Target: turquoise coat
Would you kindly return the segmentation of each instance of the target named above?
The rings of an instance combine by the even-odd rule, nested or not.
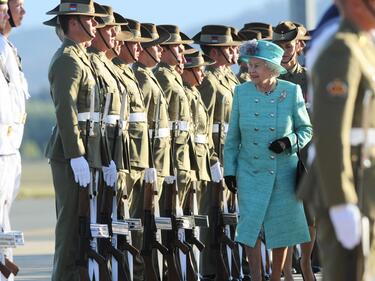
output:
[[[265,234],[266,243],[268,248],[275,248],[288,246],[309,241],[309,234],[302,203],[298,201],[294,193],[297,161],[297,135],[299,148],[304,147],[310,140],[312,136],[312,128],[299,85],[278,79],[277,88],[269,95],[258,92],[253,82],[247,82],[235,88],[232,112],[227,136],[224,148],[224,175],[235,175],[237,179],[240,215],[236,233],[236,240],[253,248],[263,225]],[[267,148],[272,141],[283,137],[288,137],[291,143],[291,148],[280,154],[276,154]]]

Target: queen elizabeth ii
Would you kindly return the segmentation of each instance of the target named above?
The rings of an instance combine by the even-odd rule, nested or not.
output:
[[[245,250],[251,265],[259,262],[260,232],[264,234],[267,248],[273,249],[272,281],[280,280],[281,274],[287,251],[287,247],[309,241],[310,238],[302,204],[295,196],[296,170],[298,159],[296,152],[307,144],[312,136],[312,128],[299,85],[278,79],[278,76],[286,71],[280,64],[283,52],[279,46],[267,41],[254,41],[246,42],[241,48],[242,55],[246,55],[249,60],[248,64],[251,81],[245,83],[236,87],[234,95],[232,112],[227,136],[224,148],[224,168],[225,182],[231,191],[238,191],[240,214],[235,240],[245,245]],[[260,271],[253,272],[256,267],[251,266],[253,280],[260,280]]]

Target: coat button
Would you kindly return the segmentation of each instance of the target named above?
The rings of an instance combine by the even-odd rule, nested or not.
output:
[[[254,128],[254,131],[258,132],[259,130],[259,128]]]
[[[260,158],[257,156],[252,157],[257,160],[258,159]]]
[[[275,158],[275,156],[272,155],[268,157],[271,159],[272,160],[276,159]]]
[[[259,113],[257,112],[253,114],[257,117],[259,116]]]
[[[257,142],[253,142],[253,143],[256,147],[258,144]]]
[[[254,170],[253,173],[256,174],[258,173],[258,170]]]
[[[275,172],[272,170],[268,172],[272,175],[274,175]]]
[[[254,101],[255,103],[259,103],[259,99],[255,99]]]
[[[273,117],[276,116],[272,113],[271,112],[269,116],[271,117]]]
[[[272,99],[271,98],[270,103],[275,103],[275,101],[276,100]]]
[[[272,127],[268,129],[273,132],[274,130],[275,132],[275,128]]]

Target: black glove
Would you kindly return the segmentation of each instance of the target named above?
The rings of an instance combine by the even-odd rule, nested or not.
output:
[[[237,192],[237,188],[236,177],[234,176],[224,176],[224,179],[227,187],[232,193],[236,194]]]
[[[290,141],[288,137],[284,137],[279,139],[278,139],[272,142],[268,148],[272,151],[278,154],[282,153],[283,152],[287,149],[291,147],[291,145]]]

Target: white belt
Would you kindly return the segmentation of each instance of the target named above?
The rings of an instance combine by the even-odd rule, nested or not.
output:
[[[116,122],[120,120],[120,115],[107,115],[104,119],[103,117],[103,122],[107,124],[115,125],[118,123]],[[122,122],[122,128],[125,128],[126,126],[126,122],[124,119]]]
[[[99,123],[100,119],[100,114],[99,112],[95,112],[91,114],[90,112],[81,112],[83,113],[78,113],[78,121],[85,122],[88,120],[91,120],[97,123]]]
[[[363,143],[365,140],[365,132],[363,128],[352,128],[350,133],[350,137],[351,145],[355,146],[358,145],[363,144]],[[375,129],[373,128],[371,128],[367,130],[367,139],[366,141],[368,146],[375,146]]]
[[[170,137],[170,129],[168,128],[159,128],[155,133],[155,138],[163,138]],[[153,130],[150,130],[150,138],[152,135]]]
[[[147,120],[147,118],[146,113],[142,112],[138,112],[140,113],[130,113],[129,117],[129,121],[130,123],[141,122],[146,122]]]
[[[187,121],[177,121],[178,130],[183,131],[189,131],[190,125],[191,124]],[[170,129],[173,130],[173,124],[176,122],[171,121],[169,125],[170,125]]]
[[[214,125],[213,123],[212,132],[213,133],[219,133],[219,128],[220,124],[219,123],[215,123]],[[229,124],[228,123],[224,123],[224,133],[226,134],[228,131]]]
[[[208,139],[206,135],[202,134],[197,134],[196,136],[195,134],[194,141],[195,143],[202,144],[206,144],[208,143]]]

